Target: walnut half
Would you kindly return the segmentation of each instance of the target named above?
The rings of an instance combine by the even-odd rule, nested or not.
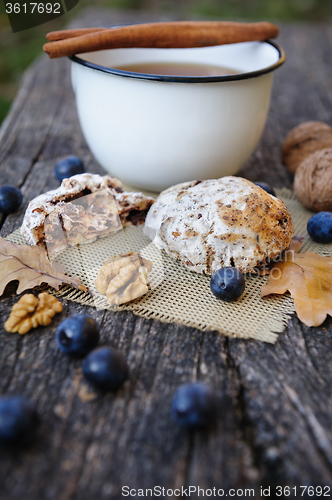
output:
[[[133,300],[143,295],[149,290],[148,285],[148,275],[152,268],[152,262],[143,258],[136,252],[129,252],[128,254],[122,255],[108,259],[100,269],[95,284],[97,291],[106,297],[110,305],[119,305]]]
[[[26,334],[31,328],[35,328],[38,326],[46,326],[50,324],[53,316],[57,313],[62,311],[62,304],[53,296],[45,292],[39,294],[38,298],[31,294],[26,294],[21,297],[17,303],[13,306],[9,317],[3,326],[7,332],[13,332],[21,334]]]

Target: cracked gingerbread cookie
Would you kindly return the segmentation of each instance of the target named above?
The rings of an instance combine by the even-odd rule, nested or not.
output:
[[[77,175],[64,179],[59,188],[45,193],[30,201],[26,211],[21,229],[21,233],[29,244],[34,245],[46,246],[53,251],[59,251],[71,244],[78,243],[90,242],[112,230],[115,230],[127,225],[138,225],[144,223],[146,214],[155,199],[138,192],[124,192],[121,182],[112,177],[86,173]]]
[[[180,261],[185,267],[196,272],[211,275],[221,267],[232,266],[245,273],[263,265],[267,261],[275,257],[289,245],[293,232],[293,224],[289,213],[284,203],[246,179],[228,176],[219,179],[187,182],[170,188],[161,193],[147,214],[144,231],[158,248],[163,250],[171,257]]]

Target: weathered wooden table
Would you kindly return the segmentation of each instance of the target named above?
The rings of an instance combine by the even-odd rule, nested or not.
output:
[[[228,489],[254,488],[256,497],[260,499],[260,486],[271,487],[271,498],[276,497],[276,486],[323,486],[332,484],[332,321],[329,317],[320,328],[306,328],[294,316],[275,345],[228,339],[218,334],[139,318],[130,313],[111,313],[64,301],[64,313],[56,317],[50,327],[36,330],[24,337],[4,332],[2,325],[17,298],[11,285],[1,299],[0,362],[0,394],[24,394],[36,402],[43,421],[37,442],[24,453],[0,452],[0,499],[84,499],[121,498],[122,485],[137,489],[158,486],[172,489],[191,486]],[[27,71],[12,109],[0,132],[0,157],[1,183],[19,186],[24,194],[24,205],[19,212],[1,219],[1,235],[6,236],[20,226],[26,205],[31,198],[58,185],[53,175],[55,160],[67,154],[76,154],[84,159],[88,171],[102,173],[89,151],[80,132],[69,77],[68,60],[49,61],[44,55]],[[249,179],[266,181],[277,187],[292,185],[292,178],[280,163],[280,146],[288,130],[304,120],[322,120],[332,125],[332,27],[311,24],[307,25],[283,25],[279,41],[288,55],[288,62],[276,73],[271,107],[267,125],[258,148],[241,173]],[[75,312],[90,313],[101,325],[102,343],[119,348],[127,355],[130,367],[130,379],[118,393],[90,399],[87,388],[81,379],[80,361],[70,360],[57,350],[54,335],[58,324],[65,316]],[[187,432],[177,427],[170,417],[170,406],[173,393],[180,384],[198,379],[214,387],[220,397],[223,409],[216,426],[208,432]],[[148,16],[91,11],[77,21],[76,25],[96,25],[151,20]]]

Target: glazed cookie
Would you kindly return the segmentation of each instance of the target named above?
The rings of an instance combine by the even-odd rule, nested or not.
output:
[[[293,232],[293,224],[289,213],[283,202],[247,180],[230,176],[215,180],[193,181],[177,185],[162,192],[147,214],[144,231],[153,241],[156,246],[164,251],[170,256],[181,261],[184,266],[193,271],[210,275],[222,267],[233,266],[246,273],[275,257],[289,245]]]
[[[47,224],[47,230],[49,237],[48,242],[54,243],[57,241],[59,248],[64,246],[60,239],[76,238],[78,242],[83,242],[82,238],[92,242],[99,234],[112,227],[130,225],[138,225],[144,223],[146,213],[155,200],[139,192],[124,192],[120,181],[112,177],[86,173],[77,175],[64,179],[59,188],[45,193],[30,201],[26,211],[21,229],[21,233],[29,244],[45,246],[45,224]]]

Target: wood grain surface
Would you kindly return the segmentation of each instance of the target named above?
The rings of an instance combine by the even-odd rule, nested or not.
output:
[[[49,327],[37,329],[23,337],[4,332],[3,324],[16,300],[15,287],[9,286],[1,299],[0,362],[0,394],[23,394],[36,402],[42,421],[38,439],[32,447],[22,452],[0,450],[0,499],[62,499],[120,499],[122,485],[137,488],[196,486],[203,488],[255,488],[255,498],[260,498],[260,486],[271,487],[271,498],[276,485],[301,486],[332,485],[332,321],[329,317],[320,328],[306,328],[294,316],[274,346],[258,342],[228,339],[215,333],[139,318],[130,313],[111,313],[64,301],[64,312],[56,316]],[[0,132],[0,156],[1,184],[11,184],[22,188],[24,203],[19,212],[1,219],[1,235],[5,236],[20,226],[26,205],[31,198],[58,185],[53,173],[55,161],[66,155],[75,154],[83,158],[87,171],[103,173],[92,157],[80,132],[69,77],[69,63],[65,59],[50,61],[45,54],[34,63],[26,73],[11,111]],[[277,187],[292,187],[292,177],[279,162],[282,139],[292,127],[306,120],[320,120],[332,125],[332,28],[324,25],[281,25],[280,41],[289,59],[276,73],[268,122],[258,148],[241,173],[252,181],[265,181]],[[130,378],[118,393],[103,396],[92,391],[82,378],[80,361],[74,361],[61,354],[55,345],[55,332],[60,321],[68,315],[77,312],[89,313],[101,324],[101,344],[117,347],[127,356],[130,369]],[[199,379],[209,384],[216,390],[220,400],[220,412],[217,424],[209,431],[188,433],[174,424],[169,413],[172,397],[178,385]],[[150,16],[90,10],[70,27],[93,26],[155,20]]]

